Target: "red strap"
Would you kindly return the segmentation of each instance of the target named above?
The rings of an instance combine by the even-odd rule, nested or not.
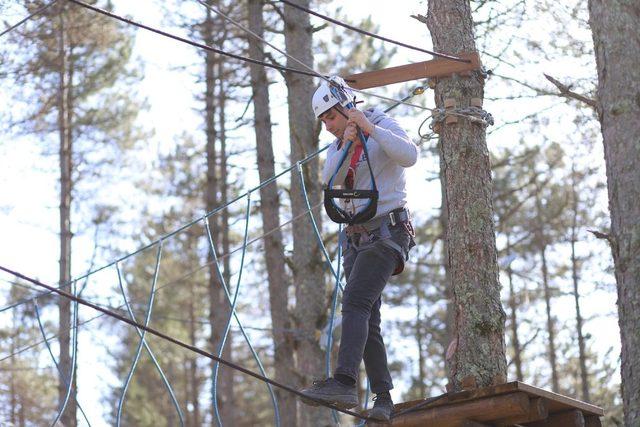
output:
[[[358,144],[355,149],[353,154],[350,160],[350,164],[345,181],[345,185],[347,189],[352,189],[355,181],[355,171],[356,165],[360,158],[364,148],[362,144]],[[364,137],[368,139],[368,133],[364,133]]]

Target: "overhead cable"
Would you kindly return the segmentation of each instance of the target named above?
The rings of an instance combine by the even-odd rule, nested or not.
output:
[[[367,36],[371,37],[400,46],[425,53],[435,56],[460,62],[470,63],[470,60],[446,54],[439,53],[421,48],[401,42],[381,36],[345,23],[330,17],[326,16],[288,0],[276,0],[298,9],[327,21],[351,30]]]
[[[316,74],[309,73],[304,71],[291,68],[263,61],[256,60],[246,57],[221,50],[183,37],[177,36],[150,26],[140,23],[86,3],[79,0],[67,0],[77,5],[117,20],[175,40],[212,52],[239,60],[256,64],[275,69],[316,77]]]
[[[30,19],[34,17],[43,12],[55,3],[57,2],[57,0],[53,0],[44,6],[40,8],[23,19],[19,22],[8,28],[1,33],[0,32],[0,37],[4,36],[6,34],[15,29],[26,22]]]

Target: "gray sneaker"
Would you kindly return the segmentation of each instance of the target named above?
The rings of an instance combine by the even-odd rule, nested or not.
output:
[[[358,405],[358,400],[357,391],[355,386],[347,386],[332,378],[314,381],[312,386],[300,391],[305,395],[313,399],[334,405],[342,409],[351,409]],[[319,402],[313,400],[302,398],[303,402],[311,406],[320,406]]]
[[[393,401],[388,393],[382,393],[374,396],[374,405],[372,409],[368,411],[368,417],[376,420],[385,422],[390,420],[394,407]]]

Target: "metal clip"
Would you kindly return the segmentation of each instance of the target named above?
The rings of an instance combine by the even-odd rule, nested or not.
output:
[[[396,225],[395,215],[394,215],[393,211],[389,213],[389,217],[391,225],[394,226]]]

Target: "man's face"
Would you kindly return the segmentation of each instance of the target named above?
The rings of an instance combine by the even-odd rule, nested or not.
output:
[[[347,119],[335,109],[340,107],[334,107],[320,115],[320,119],[325,126],[326,130],[333,134],[336,138],[342,138],[347,124]]]

